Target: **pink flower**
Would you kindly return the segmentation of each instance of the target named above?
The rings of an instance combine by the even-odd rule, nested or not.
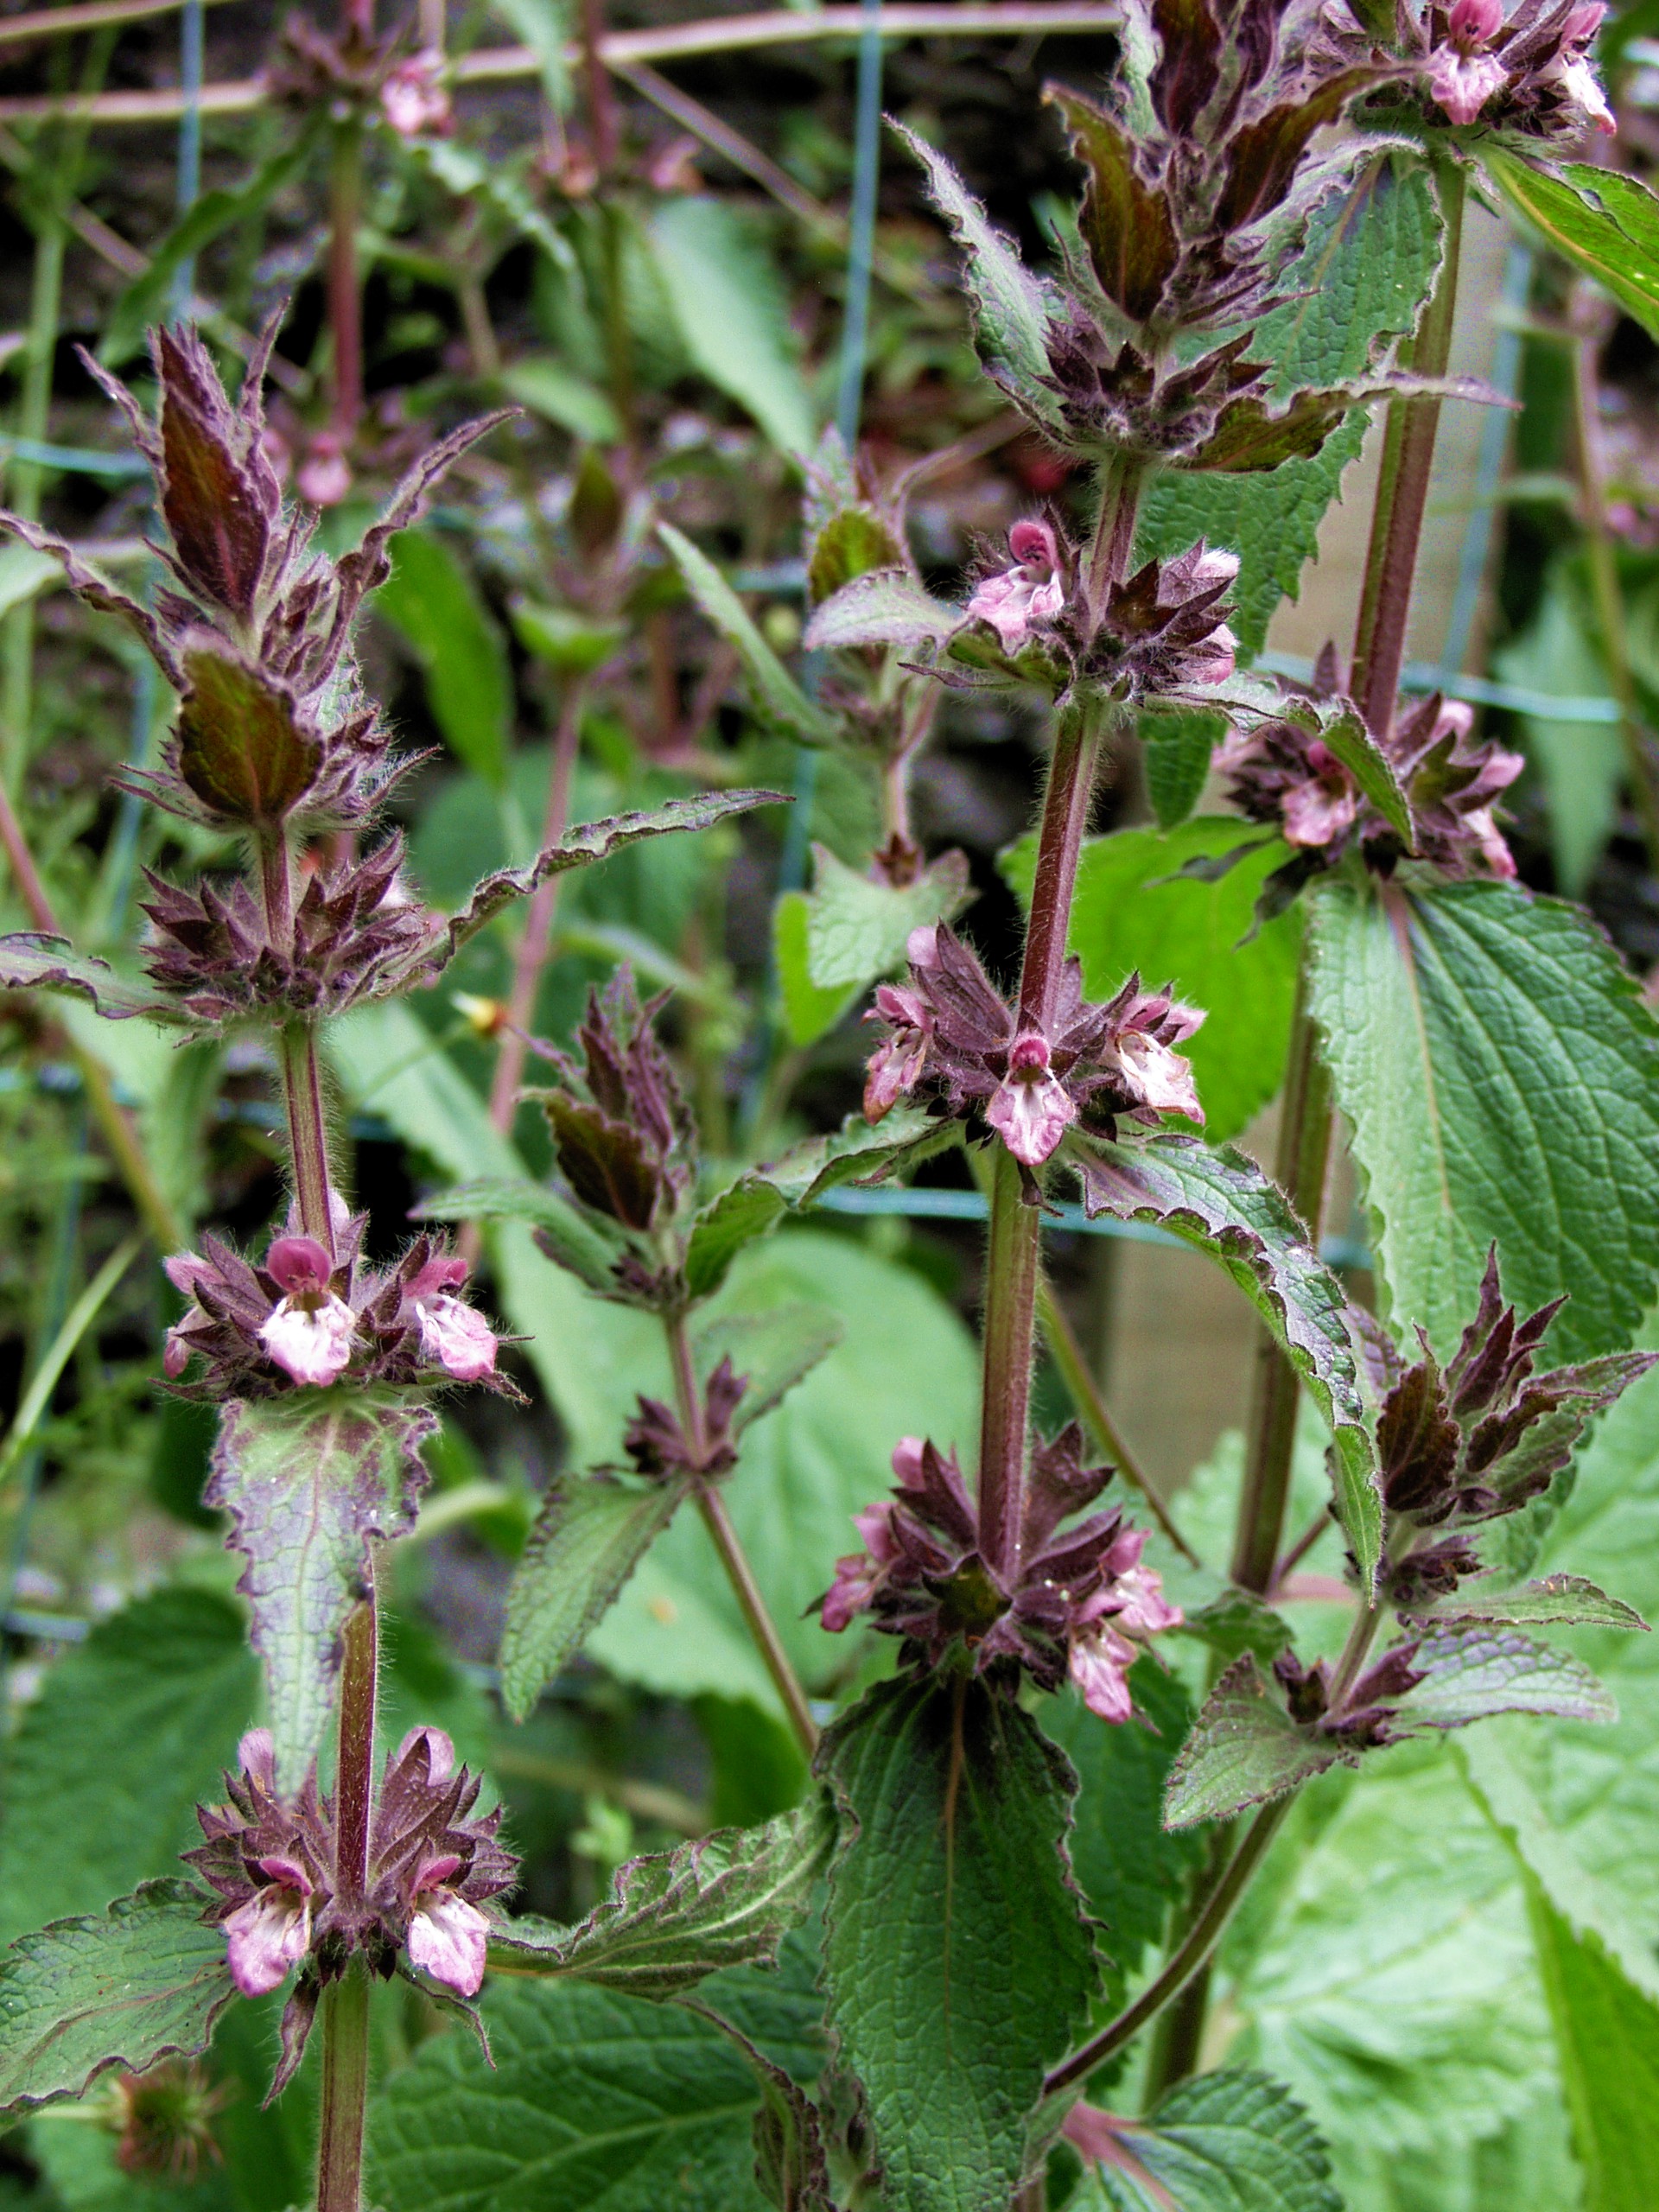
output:
[[[1077,1113],[1078,1107],[1051,1071],[1050,1046],[1040,1033],[1028,1031],[1017,1037],[1008,1053],[1008,1072],[985,1107],[986,1121],[1001,1135],[1014,1157],[1026,1166],[1035,1166],[1048,1160]]]
[[[1290,786],[1285,793],[1282,812],[1283,833],[1287,842],[1306,848],[1321,848],[1344,836],[1357,817],[1360,802],[1357,790],[1347,773],[1317,740],[1307,749],[1312,774],[1306,781]]]
[[[1558,85],[1565,97],[1604,135],[1616,132],[1617,124],[1593,67],[1584,54],[1564,52],[1543,74]],[[1596,10],[1598,20],[1602,10]]]
[[[1456,0],[1449,18],[1449,35],[1452,41],[1467,52],[1489,42],[1503,25],[1503,0]]]
[[[225,1921],[229,1968],[239,1990],[247,1997],[261,1996],[277,1987],[310,1945],[312,1884],[302,1868],[294,1859],[268,1856],[254,1862],[268,1883]]]
[[[480,1910],[448,1884],[450,1877],[461,1869],[461,1859],[448,1854],[428,1861],[416,1878],[406,1947],[412,1964],[425,1969],[434,1979],[465,1998],[474,1996],[481,1986],[486,1966],[489,1923]]]
[[[1465,125],[1473,123],[1486,103],[1507,84],[1508,73],[1502,61],[1491,54],[1464,53],[1450,43],[1439,48],[1430,57],[1429,84],[1430,93],[1454,124]]]
[[[348,496],[354,479],[342,442],[334,433],[321,432],[312,441],[296,474],[296,486],[302,498],[320,508],[338,505]]]
[[[1103,1620],[1099,1625],[1072,1635],[1068,1662],[1068,1675],[1090,1711],[1109,1722],[1122,1723],[1132,1717],[1133,1701],[1128,1681],[1128,1670],[1137,1655],[1134,1645]]]
[[[970,596],[965,611],[967,619],[982,620],[996,630],[1004,653],[1014,654],[1026,644],[1034,626],[1052,623],[1061,613],[1065,597],[1057,537],[1047,523],[1027,519],[1016,523],[1009,532],[1009,549],[1014,565],[984,578]]]
[[[899,986],[882,984],[875,993],[875,1014],[892,1027],[892,1033],[870,1058],[862,1107],[866,1120],[874,1126],[885,1117],[900,1096],[915,1086],[925,1065],[933,1025],[931,1011],[916,992]]]
[[[265,1270],[285,1293],[257,1334],[269,1357],[298,1382],[325,1388],[338,1379],[351,1358],[356,1321],[350,1307],[328,1287],[333,1266],[323,1247],[307,1236],[286,1236],[275,1239],[266,1256]]]
[[[448,94],[442,80],[444,65],[442,54],[429,48],[397,63],[387,74],[381,89],[382,108],[389,125],[407,140],[424,135],[442,135],[449,130],[453,118]]]
[[[1202,1125],[1205,1119],[1191,1063],[1164,1044],[1145,1033],[1133,1032],[1121,1038],[1116,1047],[1117,1057],[1130,1084],[1138,1090],[1141,1105],[1156,1112],[1178,1112]]]
[[[421,1356],[462,1382],[475,1382],[495,1370],[497,1338],[484,1317],[462,1300],[447,1294],[439,1295],[429,1305],[417,1300],[413,1307],[419,1324]]]

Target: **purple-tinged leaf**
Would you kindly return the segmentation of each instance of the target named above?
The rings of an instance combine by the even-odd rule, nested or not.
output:
[[[58,561],[71,590],[95,611],[118,615],[132,627],[170,680],[181,688],[175,661],[155,618],[147,607],[113,585],[82,558],[73,545],[35,523],[5,511],[0,511],[0,534],[10,536]]]
[[[0,1961],[0,2114],[82,2097],[98,2077],[114,2067],[140,2074],[164,2056],[192,2056],[207,2047],[218,2014],[234,1994],[222,1930],[202,1923],[209,1897],[188,1880],[168,1878],[143,1884],[132,1896],[116,1900],[104,1915],[60,1920],[15,1942]]]
[[[1649,1624],[1637,1611],[1582,1576],[1555,1572],[1514,1589],[1488,1591],[1477,1580],[1451,1596],[1408,1611],[1413,1621],[1441,1622],[1572,1624],[1649,1632]]]
[[[113,1020],[143,1017],[171,1026],[195,1026],[183,1007],[123,978],[100,959],[75,953],[67,939],[30,931],[0,937],[0,989],[46,988],[79,996],[90,1002],[100,1015]]]
[[[1246,1650],[1220,1677],[1170,1772],[1163,1805],[1165,1825],[1173,1830],[1205,1820],[1229,1818],[1241,1810],[1271,1801],[1341,1760],[1353,1758],[1336,1740],[1293,1719],[1277,1688],[1264,1680],[1253,1653]]]
[[[1420,378],[1394,372],[1327,388],[1300,390],[1281,409],[1251,395],[1232,400],[1222,411],[1211,435],[1197,450],[1180,456],[1174,465],[1183,471],[1243,474],[1271,471],[1287,461],[1314,458],[1354,406],[1382,399],[1453,399],[1504,404],[1491,387],[1471,378]]]
[[[492,1935],[491,1957],[509,1971],[578,1979],[656,2002],[677,1998],[709,1975],[731,1967],[775,1964],[783,1937],[810,1911],[814,1887],[827,1865],[836,1829],[821,1792],[804,1804],[754,1830],[723,1829],[667,1853],[633,1859],[615,1873],[609,1898],[575,1928],[522,1916]]]
[[[912,648],[950,638],[964,620],[959,609],[934,599],[917,579],[902,569],[885,569],[856,575],[817,607],[808,625],[802,642],[810,650],[834,650],[891,644]]]
[[[315,782],[324,755],[318,738],[299,724],[293,696],[257,667],[237,659],[213,633],[203,630],[186,640],[181,658],[187,687],[178,721],[178,772],[196,798],[214,812],[240,823],[270,826],[282,823]]]
[[[1573,1656],[1504,1627],[1483,1625],[1437,1629],[1423,1638],[1410,1665],[1422,1679],[1397,1702],[1395,1725],[1401,1729],[1452,1729],[1503,1713],[1528,1712],[1589,1721],[1611,1722],[1618,1717],[1616,1700],[1589,1669]]]
[[[238,1586],[252,1610],[251,1641],[264,1663],[279,1783],[286,1792],[300,1788],[324,1738],[339,1669],[340,1632],[365,1583],[372,1541],[407,1535],[429,1477],[419,1456],[422,1445],[437,1428],[436,1416],[424,1406],[348,1389],[298,1389],[271,1399],[226,1404],[204,1502],[231,1516],[230,1544],[249,1560]]]
[[[1230,1147],[1213,1150],[1194,1137],[1162,1135],[1135,1145],[1079,1140],[1070,1154],[1082,1179],[1085,1209],[1091,1218],[1103,1213],[1162,1226],[1217,1260],[1251,1302],[1314,1398],[1333,1438],[1332,1467],[1338,1515],[1367,1583],[1374,1577],[1382,1551],[1382,1510],[1370,1422],[1346,1317],[1349,1307],[1338,1280],[1319,1258],[1287,1199],[1254,1162]]]

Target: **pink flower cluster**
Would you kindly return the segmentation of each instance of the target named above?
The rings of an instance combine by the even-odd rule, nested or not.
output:
[[[1511,94],[1520,109],[1547,108],[1569,124],[1591,123],[1603,133],[1613,133],[1617,124],[1588,54],[1606,10],[1601,0],[1560,0],[1552,8],[1539,0],[1527,0],[1506,23],[1502,0],[1454,0],[1442,39],[1431,48],[1427,65],[1430,94],[1452,123],[1472,124],[1501,94]],[[1487,120],[1506,120],[1501,111]]]
[[[1058,543],[1054,530],[1046,521],[1025,519],[1014,524],[1007,540],[1014,565],[983,577],[971,595],[965,608],[966,618],[985,621],[995,630],[1004,652],[1014,656],[1029,641],[1033,628],[1053,624],[1062,611],[1066,596]]]

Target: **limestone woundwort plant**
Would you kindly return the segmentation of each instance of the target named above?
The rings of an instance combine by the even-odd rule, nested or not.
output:
[[[278,2089],[297,2065],[315,2012],[325,2038],[320,2212],[354,2212],[360,2191],[370,1976],[401,1974],[464,2005],[490,1961],[695,2008],[756,2078],[756,2187],[800,2212],[882,2204],[895,2212],[1035,2212],[1084,2163],[1078,2205],[1204,2202],[1188,2188],[1176,2120],[1226,2123],[1273,2161],[1287,2200],[1331,2204],[1318,2145],[1283,2094],[1251,2073],[1159,2101],[1198,2063],[1205,1974],[1298,1790],[1389,1745],[1506,1711],[1605,1718],[1610,1704],[1578,1659],[1528,1631],[1538,1623],[1640,1628],[1631,1611],[1580,1577],[1532,1579],[1587,1425],[1652,1363],[1629,1347],[1659,1262],[1659,1035],[1587,918],[1516,886],[1499,810],[1517,760],[1440,696],[1400,697],[1439,409],[1480,390],[1447,377],[1467,180],[1552,223],[1568,251],[1615,276],[1641,259],[1614,186],[1559,159],[1585,129],[1605,123],[1588,48],[1599,10],[1133,0],[1117,77],[1103,102],[1056,90],[1084,181],[1058,274],[1027,268],[932,149],[912,142],[953,226],[988,373],[1090,489],[1017,522],[958,606],[926,588],[906,530],[914,475],[885,484],[831,439],[808,471],[806,642],[825,657],[810,694],[793,680],[703,554],[665,526],[660,535],[751,679],[758,715],[798,741],[837,747],[874,777],[881,840],[862,876],[820,850],[811,893],[779,902],[778,964],[822,994],[876,985],[862,1115],[779,1158],[722,1173],[706,1156],[678,1077],[626,969],[591,995],[573,1044],[520,1040],[544,1071],[555,1174],[449,1193],[430,1217],[530,1223],[546,1254],[594,1296],[648,1316],[667,1395],[641,1389],[622,1465],[564,1470],[545,1499],[512,1587],[500,1683],[522,1717],[599,1621],[684,1504],[696,1508],[779,1709],[814,1762],[806,1804],[762,1828],[725,1832],[619,1873],[612,1897],[575,1929],[551,1928],[499,1904],[513,1878],[478,1789],[435,1728],[416,1727],[376,1776],[373,1545],[410,1526],[432,1392],[454,1382],[505,1388],[464,1268],[423,1234],[394,1264],[372,1268],[337,1189],[327,1141],[316,1030],[347,1008],[426,982],[508,899],[622,842],[699,825],[768,796],[744,791],[586,827],[455,915],[429,912],[403,887],[396,837],[359,847],[398,767],[351,659],[353,624],[428,483],[481,425],[437,447],[356,552],[326,560],[263,461],[257,357],[242,400],[188,334],[156,342],[161,415],[125,407],[156,469],[173,577],[152,614],[20,522],[154,652],[181,701],[149,796],[247,849],[234,883],[152,884],[153,996],[39,937],[3,949],[4,980],[79,991],[111,1013],[266,1039],[287,1114],[294,1209],[257,1257],[207,1239],[169,1271],[188,1309],[170,1333],[166,1369],[222,1409],[212,1493],[243,1554],[270,1719],[189,1857],[213,1891],[156,1886],[24,1946],[15,2012],[44,2049],[79,2005],[67,2057],[31,2056],[20,2104],[79,2094],[99,2069],[201,2049],[231,1986],[270,1993],[291,1978]],[[981,1420],[972,1440],[892,1439],[895,1488],[855,1521],[862,1545],[835,1564],[817,1612],[853,1653],[842,1679],[803,1683],[725,1503],[748,1435],[835,1342],[815,1309],[733,1310],[728,1283],[742,1250],[839,1183],[957,1153],[988,1192]],[[1033,1420],[1040,1332],[1098,1434],[1109,1419],[1065,1342],[1043,1276],[1043,1233],[1058,1199],[1181,1237],[1217,1262],[1254,1306],[1263,1330],[1230,1580],[1195,1575],[1124,1509],[1079,1421],[1043,1436]],[[1233,799],[1187,880],[1262,856],[1259,919],[1301,932],[1276,1173],[1205,1141],[1203,1087],[1187,1050],[1207,1014],[1154,977],[1091,972],[1078,882],[1102,759],[1142,739],[1199,751]],[[1041,701],[1048,731],[1039,827],[1012,867],[1027,909],[1018,974],[1001,982],[954,927],[968,872],[959,854],[929,861],[917,840],[907,779],[953,688]],[[1203,1653],[1203,1707],[1183,1741],[1164,1745],[1163,1815],[1186,1853],[1136,1833],[1130,1877],[1171,1903],[1163,1959],[1128,1997],[1142,1939],[1101,1926],[1084,1910],[1067,1858],[1077,1778],[1055,1738],[1095,1745],[1171,1696],[1161,1673],[1178,1636]],[[1386,407],[1370,548],[1351,651],[1328,647],[1306,684],[1272,683],[1240,665],[1257,642],[1263,578],[1339,477],[1357,410]],[[774,1961],[817,1908],[827,2064],[815,2079],[766,2050],[720,1969]],[[1381,1316],[1362,1309],[1319,1255],[1335,1107],[1366,1183]],[[1301,1648],[1273,1605],[1306,1544],[1339,1529],[1350,1620],[1340,1649]],[[1329,1503],[1306,1539],[1287,1542],[1299,1401],[1328,1434]],[[100,2012],[88,1978],[119,1946],[126,1987],[166,2002],[149,2039]],[[1139,2120],[1108,2108],[1118,2053],[1156,2022]]]

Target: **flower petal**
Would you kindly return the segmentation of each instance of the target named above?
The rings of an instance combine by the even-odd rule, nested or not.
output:
[[[452,1890],[442,1887],[419,1903],[410,1922],[406,1947],[412,1963],[428,1972],[434,1979],[463,1997],[474,1995],[483,1982],[489,1924],[481,1912]]]

